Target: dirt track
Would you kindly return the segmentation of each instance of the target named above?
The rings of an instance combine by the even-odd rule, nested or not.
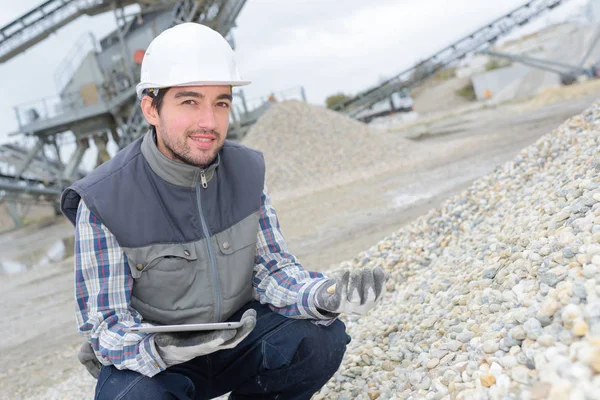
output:
[[[399,170],[295,199],[273,200],[290,248],[308,269],[321,270],[352,257],[429,209],[440,205],[445,198],[467,187],[471,181],[491,171],[497,166],[513,158],[521,149],[555,128],[569,116],[579,113],[597,97],[589,96],[524,112],[514,105],[505,105],[441,119],[429,125],[419,141],[423,147],[424,159],[407,170]],[[18,274],[0,276],[0,355],[0,398],[89,398],[94,382],[77,362],[75,351],[81,341],[75,331],[74,304],[72,293],[72,257],[63,261]],[[30,235],[0,236],[0,255],[18,251],[25,252],[47,239],[63,239],[71,228],[63,219]]]

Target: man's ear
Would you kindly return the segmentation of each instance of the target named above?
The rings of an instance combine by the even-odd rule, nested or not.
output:
[[[158,125],[158,113],[156,109],[152,104],[152,97],[146,95],[142,98],[140,106],[147,122],[151,125],[156,126]]]

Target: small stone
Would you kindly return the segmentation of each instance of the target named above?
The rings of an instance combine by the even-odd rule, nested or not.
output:
[[[586,265],[589,261],[590,263],[590,257],[586,254],[578,254],[576,257],[576,261],[581,265]]]
[[[521,325],[517,325],[517,326],[513,328],[509,331],[509,335],[513,338],[517,340],[524,340],[527,336],[525,329]]]
[[[529,371],[527,367],[522,366],[518,366],[511,370],[511,376],[513,380],[520,383],[527,384],[529,383]]]
[[[417,371],[413,371],[409,376],[409,382],[414,386],[415,386],[420,383],[422,379],[422,374]]]
[[[583,266],[583,275],[587,278],[593,278],[598,272],[598,266],[597,266],[594,264],[588,264]]]
[[[518,364],[516,357],[511,355],[507,355],[509,356],[505,356],[500,359],[500,362],[504,368],[509,369],[513,368],[514,367]]]
[[[497,269],[493,268],[489,269],[487,269],[483,274],[483,278],[486,279],[494,279],[498,271]]]
[[[432,358],[427,362],[426,366],[428,369],[432,369],[436,367],[440,362],[440,359],[436,358]]]
[[[534,318],[529,318],[523,325],[523,329],[524,329],[528,339],[535,340],[543,333],[543,330],[541,322],[538,319]]]
[[[538,337],[537,342],[541,345],[547,347],[551,346],[554,344],[554,340],[552,336],[548,334],[543,334]]]
[[[600,300],[596,300],[594,301],[590,301],[584,308],[584,315],[587,319],[591,319],[600,318]],[[594,285],[595,287],[595,282]]]
[[[464,343],[468,343],[474,336],[475,335],[471,332],[469,331],[466,331],[459,333],[456,338],[461,342]]]
[[[383,362],[381,366],[382,368],[383,369],[387,371],[393,371],[394,369],[394,367],[390,361],[387,360]]]
[[[483,343],[483,351],[489,354],[492,354],[496,352],[499,348],[499,344],[495,341],[491,340],[489,340]]]
[[[559,211],[555,216],[556,221],[559,222],[569,218],[570,215],[567,212],[563,211]]]
[[[577,319],[581,317],[581,311],[579,307],[579,306],[573,304],[569,304],[564,307],[564,308],[561,314],[561,317],[565,326],[571,326],[573,322]]]
[[[576,297],[580,299],[585,299],[587,296],[587,291],[584,285],[579,283],[575,283],[573,287],[573,295]]]
[[[591,366],[596,373],[600,373],[600,348],[596,347],[590,351],[586,358],[587,363]]]
[[[551,287],[554,287],[561,281],[566,277],[566,275],[560,276],[557,275],[549,272],[544,272],[546,273],[542,273],[538,274],[540,281],[545,284]]]
[[[567,246],[571,244],[575,239],[575,235],[570,231],[569,230],[565,230],[560,233],[558,237],[558,241],[559,245],[563,246]]]
[[[426,375],[422,380],[421,382],[414,386],[418,389],[425,390],[429,390],[429,389],[431,386],[431,382],[430,378]]]
[[[575,335],[580,337],[584,336],[588,333],[589,329],[589,327],[585,320],[580,319],[578,320],[577,320],[573,326],[572,331]]]
[[[463,344],[461,341],[456,340],[452,340],[446,343],[446,348],[450,350],[451,351],[455,352],[461,348]]]
[[[496,376],[500,375],[502,372],[502,368],[498,363],[494,362],[493,362],[490,367],[490,373],[494,374]]]
[[[433,327],[433,326],[437,320],[437,318],[426,318],[428,319],[423,320],[420,325],[423,328],[429,328]]]
[[[453,360],[455,358],[456,354],[454,353],[449,353],[440,360],[440,364],[443,365],[447,364]]]
[[[563,256],[568,259],[575,257],[576,254],[573,252],[571,248],[567,247],[565,247],[562,251]]]
[[[373,391],[371,392],[367,392],[368,396],[370,400],[378,399],[380,396],[380,392],[378,391]]]
[[[571,331],[569,330],[563,330],[559,335],[559,339],[562,344],[569,345],[573,342],[573,335]]]
[[[484,387],[490,387],[496,383],[496,379],[494,375],[488,373],[484,373],[480,378],[480,380]]]

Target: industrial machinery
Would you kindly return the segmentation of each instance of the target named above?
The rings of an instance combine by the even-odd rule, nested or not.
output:
[[[91,139],[98,149],[98,164],[109,159],[106,147],[110,135],[121,148],[138,137],[148,128],[136,100],[135,85],[139,78],[139,66],[146,48],[154,37],[169,27],[182,22],[195,22],[202,23],[218,31],[232,43],[231,29],[235,26],[235,21],[245,4],[245,0],[49,0],[0,29],[0,62],[7,61],[82,15],[93,15],[113,11],[117,22],[117,29],[96,44],[94,38],[87,35],[81,38],[54,75],[59,89],[58,98],[44,99],[14,108],[20,132],[35,141],[31,148],[23,148],[12,145],[0,146],[0,202],[6,202],[16,226],[20,225],[22,215],[18,203],[35,201],[49,201],[56,205],[60,193],[70,182],[81,177],[80,165]],[[64,159],[60,145],[67,140],[76,143],[76,149],[68,160]],[[126,7],[136,4],[136,11],[127,16]]]
[[[413,66],[371,88],[360,93],[347,101],[337,104],[334,109],[355,118],[366,120],[372,117],[371,109],[376,108],[377,103],[388,102],[392,94],[412,89],[442,69],[467,56],[482,50],[493,44],[501,37],[506,35],[514,28],[525,25],[534,18],[546,11],[555,8],[567,0],[532,0],[497,19],[455,42]]]
[[[587,67],[585,65],[593,51],[600,41],[600,29],[591,41],[587,51],[583,58],[575,65],[564,62],[554,61],[529,56],[505,53],[486,49],[480,52],[480,53],[509,60],[509,61],[516,62],[540,69],[556,73],[560,76],[562,85],[569,85],[575,83],[580,76],[584,76],[588,78],[596,78],[600,77],[600,62],[598,61]]]

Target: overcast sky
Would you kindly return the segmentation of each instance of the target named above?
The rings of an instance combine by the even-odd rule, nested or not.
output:
[[[354,94],[375,84],[381,79],[396,73],[496,18],[525,3],[525,0],[382,0],[376,1],[354,0],[248,0],[239,17],[234,31],[238,64],[242,77],[254,81],[246,90],[246,97],[250,99],[285,89],[304,86],[309,102],[322,105],[327,96],[339,91]],[[7,141],[7,133],[16,131],[18,127],[12,106],[56,95],[54,75],[56,69],[81,36],[91,31],[99,40],[116,27],[112,12],[94,17],[82,17],[22,54],[0,65],[0,117],[3,123],[0,127],[0,142]],[[40,4],[43,0],[0,0],[0,27]],[[551,13],[540,18],[538,24],[550,22],[584,4],[587,0],[571,0]]]

